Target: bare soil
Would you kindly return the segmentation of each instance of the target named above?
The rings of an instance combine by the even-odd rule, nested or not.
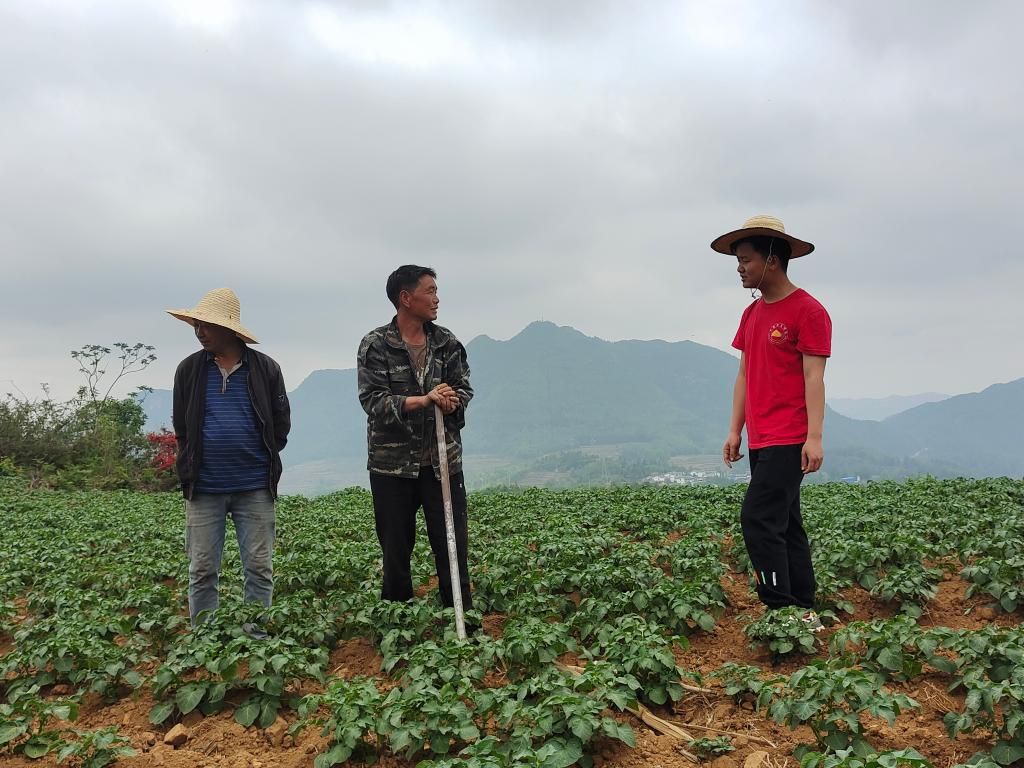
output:
[[[121,735],[129,739],[139,754],[116,763],[127,768],[308,768],[328,741],[313,727],[273,745],[271,735],[255,727],[246,729],[234,722],[231,708],[210,717],[191,716],[184,721],[189,730],[188,740],[178,748],[162,743],[169,726],[155,727],[147,719],[155,701],[147,689],[109,705],[93,697],[86,700],[75,728],[92,729],[116,724]],[[812,740],[807,727],[791,730],[725,695],[714,680],[704,681],[711,694],[690,694],[672,707],[661,708],[654,713],[686,729],[693,737],[730,735],[734,751],[709,763],[714,768],[778,768],[797,765],[791,753],[798,744]],[[914,747],[940,768],[966,761],[974,752],[992,747],[983,737],[950,739],[941,723],[943,715],[962,706],[962,697],[946,691],[946,680],[940,675],[927,674],[911,682],[890,684],[890,688],[913,697],[922,708],[900,716],[892,727],[883,722],[868,721],[869,737],[880,750]],[[697,632],[675,653],[681,667],[704,676],[729,661],[762,667],[767,673],[790,674],[816,657],[800,656],[774,664],[768,651],[751,647],[743,631],[747,623],[761,615],[762,609],[742,574],[729,573],[721,580],[730,605],[710,633]],[[947,574],[919,623],[924,627],[943,626],[959,629],[978,629],[990,624],[1019,625],[1022,615],[995,612],[985,597],[966,598],[967,583],[954,574]],[[615,715],[632,725],[638,738],[635,750],[615,741],[600,746],[594,761],[599,768],[689,768],[695,764],[680,752],[688,744],[672,736],[658,734],[631,715]],[[347,679],[358,676],[379,677],[384,690],[394,685],[380,674],[381,656],[368,640],[358,638],[341,642],[330,655],[330,675]],[[861,588],[851,588],[844,596],[856,606],[853,617],[840,616],[845,622],[894,616],[894,608],[877,601]],[[19,757],[0,757],[0,765],[21,768],[57,765],[52,756],[38,762]],[[416,761],[406,761],[384,752],[375,764],[384,768],[412,768]],[[500,614],[485,615],[484,630],[499,638],[506,618]],[[503,685],[505,676],[497,670],[484,682],[488,685]],[[821,633],[821,649],[826,649],[834,627]],[[558,661],[569,664],[581,663],[577,655],[568,653]],[[295,721],[295,713],[287,712],[288,725]]]

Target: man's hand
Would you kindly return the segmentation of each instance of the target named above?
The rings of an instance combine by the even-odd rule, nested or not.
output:
[[[730,432],[723,446],[723,460],[727,467],[732,468],[732,463],[738,461],[743,458],[744,454],[738,453],[742,443],[742,437],[740,433],[736,432]]]
[[[823,452],[822,439],[820,438],[808,438],[804,443],[801,454],[801,466],[803,473],[807,474],[815,472],[821,468],[823,460]]]
[[[428,393],[427,397],[431,403],[438,405],[441,409],[444,415],[448,415],[454,412],[460,404],[460,400],[457,393],[452,387],[445,383],[441,383]]]

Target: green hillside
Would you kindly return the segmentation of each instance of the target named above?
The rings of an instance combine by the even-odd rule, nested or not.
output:
[[[608,342],[550,322],[535,322],[507,342],[480,336],[467,345],[476,397],[470,407],[464,436],[470,484],[511,483],[562,485],[640,480],[652,473],[689,468],[713,469],[727,428],[737,359],[724,351],[691,342],[635,341]],[[1024,425],[1024,379],[913,408],[880,422],[848,418],[829,409],[825,418],[826,465],[815,481],[844,477],[893,478],[920,475],[1024,476],[1024,456],[1013,443]],[[357,399],[355,370],[316,370],[292,392],[293,432],[284,457],[287,468],[283,484],[291,492],[318,492],[346,485],[364,476],[366,419]],[[160,406],[166,400],[155,396],[152,402]]]

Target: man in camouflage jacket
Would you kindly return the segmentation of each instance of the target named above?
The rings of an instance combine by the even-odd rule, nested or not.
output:
[[[453,603],[435,427],[435,403],[444,414],[446,442],[463,605],[472,608],[467,560],[467,518],[460,429],[465,425],[465,410],[473,395],[465,348],[449,330],[435,324],[438,303],[435,271],[429,268],[406,264],[388,278],[386,293],[398,312],[389,324],[375,329],[363,338],[358,351],[359,400],[367,416],[368,465],[377,533],[383,556],[382,599],[403,601],[413,598],[410,560],[415,541],[416,512],[422,505],[443,604],[450,607]]]

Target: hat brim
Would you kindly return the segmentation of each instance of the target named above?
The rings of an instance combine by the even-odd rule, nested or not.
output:
[[[812,243],[804,241],[774,229],[763,227],[755,227],[751,228],[739,229],[720,236],[711,242],[711,248],[717,252],[733,256],[732,245],[738,241],[749,237],[764,236],[782,239],[788,242],[791,248],[791,258],[797,258],[813,252],[815,247]]]
[[[197,320],[227,328],[232,331],[243,341],[250,344],[258,344],[257,339],[243,326],[236,323],[230,324],[223,322],[223,318],[217,317],[193,310],[189,309],[164,310],[172,316],[191,325],[194,320]]]

